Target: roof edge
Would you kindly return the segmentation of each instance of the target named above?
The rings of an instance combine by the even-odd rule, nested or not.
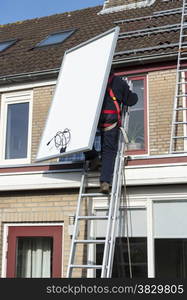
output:
[[[15,82],[24,82],[33,80],[44,79],[55,77],[55,78],[57,77],[60,70],[60,68],[55,68],[57,69],[52,69],[40,71],[25,73],[16,74],[10,75],[5,75],[0,77],[0,85],[9,84]]]
[[[33,81],[41,79],[57,78],[60,70],[60,68],[55,69],[33,72],[10,75],[1,76],[0,79],[0,86],[6,85],[7,84],[14,83],[25,82],[33,80]],[[119,59],[119,58],[115,59],[115,54],[114,56],[112,64],[118,66],[116,65],[121,65],[125,66],[130,65],[137,65],[147,63],[155,62],[166,61],[172,60],[177,58],[177,52],[168,52],[170,53],[152,54],[138,56],[127,58],[123,58]]]

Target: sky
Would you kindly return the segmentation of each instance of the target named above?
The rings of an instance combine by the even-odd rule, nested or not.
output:
[[[29,19],[41,17],[71,11],[99,5],[103,5],[104,0],[27,0],[29,1],[23,0],[0,0],[0,23],[1,25]]]

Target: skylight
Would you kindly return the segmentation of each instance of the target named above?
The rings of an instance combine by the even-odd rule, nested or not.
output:
[[[6,41],[0,42],[0,52],[1,52],[9,47],[17,41],[15,40],[10,40]]]
[[[68,30],[61,32],[55,33],[50,35],[42,41],[36,45],[36,47],[40,47],[50,45],[61,43],[73,34],[75,30],[74,29],[72,30]]]

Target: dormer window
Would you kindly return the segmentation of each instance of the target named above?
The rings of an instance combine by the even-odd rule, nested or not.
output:
[[[13,45],[16,41],[17,40],[7,40],[9,41],[4,41],[0,42],[0,52],[1,52]]]
[[[36,47],[41,47],[45,46],[52,45],[64,42],[67,38],[68,38],[74,33],[75,29],[71,30],[68,30],[61,32],[51,34],[46,38],[36,45]]]

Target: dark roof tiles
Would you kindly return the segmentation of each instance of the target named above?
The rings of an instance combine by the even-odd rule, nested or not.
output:
[[[182,0],[176,0],[164,2],[161,0],[156,0],[152,6],[102,15],[98,14],[101,10],[102,6],[93,7],[68,13],[58,14],[46,17],[40,18],[4,25],[0,27],[1,34],[0,41],[11,39],[18,39],[17,43],[4,51],[0,52],[0,77],[16,74],[43,71],[53,69],[60,68],[62,59],[65,51],[93,37],[118,25],[120,26],[120,33],[125,33],[130,31],[170,25],[180,23],[181,14],[175,14],[154,18],[154,12],[181,7]],[[114,60],[130,57],[132,58],[136,56],[158,53],[158,52],[165,53],[170,52],[172,48],[151,49],[151,47],[156,47],[160,45],[177,43],[179,38],[179,30],[168,30],[167,32],[159,33],[152,32],[149,35],[126,37],[121,36],[118,42],[115,55]],[[36,44],[45,38],[50,34],[69,29],[76,29],[75,33],[62,43],[56,45],[39,48],[34,48]],[[134,53],[132,49],[139,49],[141,48],[150,49]],[[119,56],[118,52],[128,51],[132,50],[131,53],[121,54]],[[151,16],[153,17],[138,20],[137,18],[141,18],[144,16]],[[177,51],[175,46],[171,51]],[[134,18],[136,20],[126,21]],[[121,20],[127,20],[122,23]]]

